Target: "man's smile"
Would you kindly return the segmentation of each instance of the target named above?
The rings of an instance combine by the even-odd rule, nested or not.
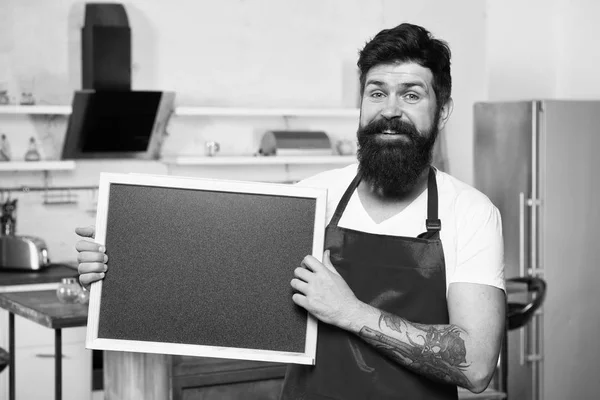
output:
[[[393,140],[400,140],[409,141],[411,140],[410,135],[400,132],[393,130],[385,130],[380,133],[376,133],[375,136],[380,140],[384,140],[388,141]]]

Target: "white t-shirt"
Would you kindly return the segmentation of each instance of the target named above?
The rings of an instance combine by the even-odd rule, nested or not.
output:
[[[501,217],[499,211],[484,194],[444,172],[436,170],[436,179],[438,190],[438,215],[442,226],[440,234],[445,260],[447,289],[452,282],[465,282],[490,285],[505,290]],[[355,190],[339,222],[340,227],[376,234],[415,237],[426,231],[425,222],[427,215],[427,189],[400,213],[378,224],[372,220],[365,210]],[[298,185],[328,189],[327,200],[327,224],[331,219],[334,212],[345,191],[357,173],[357,163],[343,168],[326,171],[298,182]]]

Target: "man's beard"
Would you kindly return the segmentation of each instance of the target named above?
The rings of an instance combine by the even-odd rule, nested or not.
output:
[[[430,132],[419,133],[411,123],[395,118],[391,120],[381,119],[376,120],[363,127],[358,128],[358,146],[357,155],[359,163],[359,171],[364,179],[387,197],[396,198],[401,197],[409,192],[414,188],[425,168],[431,164],[433,148],[438,132],[437,126],[438,114],[433,122]],[[383,140],[375,135],[380,134],[388,130],[400,135],[405,135],[404,139],[400,138],[388,140]]]

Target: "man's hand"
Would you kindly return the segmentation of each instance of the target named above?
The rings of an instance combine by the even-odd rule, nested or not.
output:
[[[343,278],[336,271],[329,258],[329,251],[325,251],[322,263],[312,256],[306,256],[301,263],[302,267],[296,268],[294,272],[295,278],[291,280],[291,285],[297,292],[292,297],[293,302],[305,309],[322,322],[334,325],[344,329],[350,330],[351,326],[364,304],[358,300]]]
[[[79,263],[78,267],[79,277],[79,281],[87,291],[93,282],[103,279],[107,270],[107,264],[108,258],[105,253],[105,248],[92,241],[86,240],[81,240],[76,243],[76,249],[78,253],[77,259]],[[94,239],[95,233],[95,228],[92,226],[76,228],[75,233],[81,237]]]

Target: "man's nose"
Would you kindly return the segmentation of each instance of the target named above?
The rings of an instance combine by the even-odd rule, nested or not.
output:
[[[395,96],[388,96],[384,107],[381,113],[382,117],[387,119],[400,118],[402,115],[402,111],[401,104]]]

